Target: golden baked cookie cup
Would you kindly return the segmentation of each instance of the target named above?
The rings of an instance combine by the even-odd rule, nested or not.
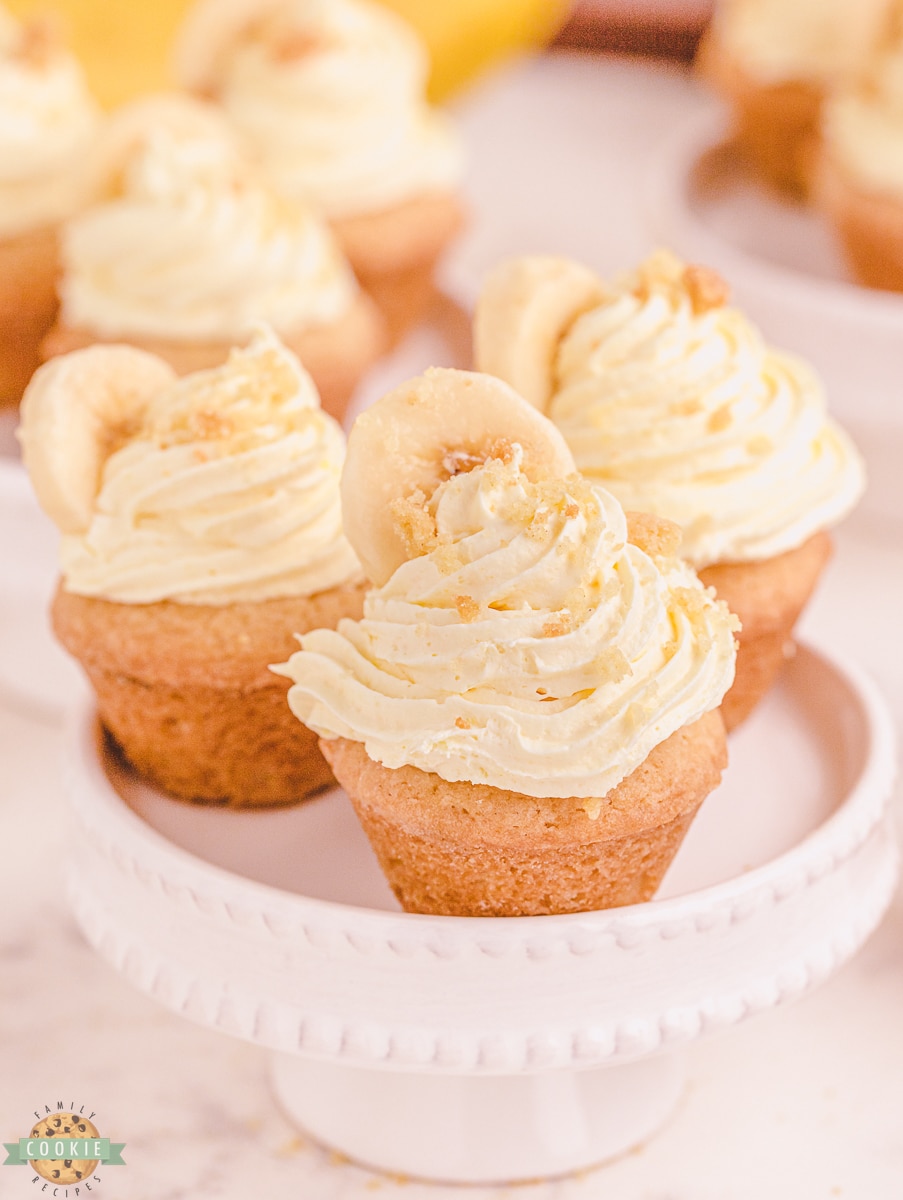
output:
[[[99,717],[128,762],[155,786],[181,800],[236,807],[256,807],[293,804],[335,783],[317,744],[317,736],[296,720],[286,704],[288,681],[270,672],[269,663],[283,661],[296,647],[295,635],[320,627],[334,627],[342,617],[360,617],[364,585],[349,584],[320,594],[222,606],[163,603],[135,605],[76,595],[59,588],[52,605],[52,625],[57,638],[82,666],[95,692]]]
[[[903,201],[895,196],[868,190],[856,184],[826,151],[820,159],[816,185],[818,203],[830,224],[856,281],[868,287],[897,292],[903,291]]]
[[[819,145],[819,121],[825,93],[816,82],[801,79],[765,84],[752,77],[711,32],[701,42],[696,61],[697,70],[728,104],[731,114],[730,140],[749,161],[759,177],[784,194],[797,199],[807,199],[810,193]]]
[[[346,790],[390,885],[405,911],[441,915],[480,916],[529,916],[589,911],[644,902],[655,894],[701,803],[717,786],[728,760],[723,722],[717,709],[660,743],[637,769],[602,799],[598,818],[589,819],[584,798],[533,798],[487,785],[452,783],[408,765],[392,770],[369,758],[362,744],[345,739],[321,740],[321,748],[341,786]]]
[[[31,376],[40,364],[42,340],[53,324],[58,308],[56,285],[58,269],[58,242],[55,228],[45,228],[0,240],[0,406],[12,406],[18,403]]]
[[[438,260],[467,221],[463,202],[451,192],[419,196],[384,211],[332,220],[331,227],[362,286],[373,298],[386,320],[391,341],[397,341],[426,315],[436,295],[434,276]]]
[[[714,564],[699,571],[701,581],[712,588],[742,623],[737,635],[738,649],[735,680],[720,706],[726,728],[731,731],[741,724],[775,683],[788,655],[793,649],[792,635],[795,625],[812,594],[832,552],[832,539],[826,531],[820,531],[796,548],[770,559],[759,562]]]

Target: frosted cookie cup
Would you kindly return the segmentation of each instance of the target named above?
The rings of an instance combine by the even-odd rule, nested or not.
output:
[[[766,347],[756,329],[728,303],[728,288],[713,271],[686,265],[664,251],[611,285],[569,260],[534,258],[502,263],[488,279],[477,308],[475,334],[477,365],[517,385],[561,430],[583,475],[615,494],[626,509],[653,513],[676,523],[683,530],[679,552],[742,620],[736,679],[722,706],[728,730],[742,722],[775,679],[795,624],[831,552],[828,530],[852,509],[865,486],[862,460],[844,432],[827,416],[822,385],[805,362]]]
[[[55,289],[58,266],[58,224],[78,207],[80,200],[79,167],[95,130],[97,114],[78,64],[60,43],[52,27],[36,19],[20,24],[0,5],[0,406],[17,404],[30,377],[40,362],[40,342],[53,322],[58,303]]]
[[[463,224],[465,214],[459,195],[463,156],[448,119],[427,105],[424,94],[428,68],[426,51],[414,31],[395,14],[366,0],[201,0],[188,13],[177,48],[176,71],[182,85],[219,102],[272,182],[283,195],[310,205],[328,220],[362,284],[381,307],[396,337],[421,316],[433,293],[433,272],[441,253]]]
[[[697,55],[697,69],[729,105],[732,121],[731,138],[765,180],[789,195],[804,199],[810,194],[819,142],[819,126],[823,104],[832,91],[857,75],[877,41],[889,0],[793,0],[718,0],[711,25]]]
[[[394,891],[407,911],[498,916],[580,911],[646,900],[654,893],[696,810],[717,783],[726,760],[723,725],[717,708],[734,672],[733,618],[671,554],[677,533],[665,522],[637,521],[634,535],[648,550],[629,543],[626,517],[613,497],[577,476],[566,446],[553,427],[501,381],[463,372],[435,369],[378,401],[353,426],[342,484],[345,527],[375,587],[365,597],[363,619],[310,633],[282,670],[294,681],[288,699],[297,717],[321,734],[321,747],[351,799]]]
[[[225,362],[232,345],[246,339],[257,320],[269,322],[314,378],[325,409],[340,420],[360,375],[385,349],[385,325],[372,301],[361,291],[328,229],[309,210],[270,191],[247,162],[221,114],[211,105],[179,95],[160,95],[135,102],[112,116],[96,146],[90,169],[91,201],[86,210],[64,227],[62,241],[61,313],[43,348],[45,358],[100,342],[126,341],[166,359],[179,375],[210,368]]]
[[[832,225],[856,279],[867,286],[903,292],[903,6],[898,6],[897,20],[888,32],[888,39],[862,79],[831,97],[824,110],[822,148],[817,177],[817,199]]]
[[[179,799],[242,806],[292,803],[333,782],[312,734],[287,713],[285,683],[267,669],[291,650],[294,633],[361,612],[360,567],[341,530],[339,475],[345,444],[340,428],[319,407],[312,381],[274,335],[261,331],[246,349],[234,351],[226,365],[177,380],[165,361],[128,346],[98,346],[56,359],[38,370],[24,397],[20,434],[25,462],[41,505],[62,531],[62,579],[51,612],[57,637],[80,662],[95,690],[100,718],[130,763],[156,785]]]

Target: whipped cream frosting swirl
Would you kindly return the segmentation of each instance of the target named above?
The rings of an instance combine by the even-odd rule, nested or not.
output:
[[[314,385],[293,354],[267,332],[260,332],[246,349],[235,349],[226,365],[179,379],[152,400],[135,433],[106,460],[92,520],[85,533],[62,538],[62,572],[67,591],[119,602],[150,603],[163,600],[215,605],[318,593],[360,574],[356,557],[342,532],[339,479],[344,456],[344,436],[337,423],[320,409]]]
[[[611,495],[579,478],[532,485],[520,470],[520,447],[505,461],[493,459],[440,485],[432,500],[436,534],[432,549],[403,563],[385,585],[367,594],[362,621],[341,620],[336,631],[318,629],[300,638],[302,649],[278,670],[295,681],[288,700],[297,717],[325,738],[344,737],[364,743],[368,756],[391,768],[408,764],[452,781],[483,783],[533,796],[584,796],[589,815],[599,815],[598,800],[634,770],[657,744],[719,704],[734,674],[733,619],[683,562],[670,558],[655,560],[628,541],[625,514]]]
[[[462,176],[461,147],[448,119],[427,105],[423,97],[428,65],[424,49],[413,31],[396,15],[365,0],[287,0],[235,43],[225,63],[217,94],[232,121],[254,151],[271,180],[284,195],[305,201],[332,219],[380,211],[427,193],[454,189]]]
[[[823,123],[825,143],[831,156],[851,178],[867,190],[903,200],[903,43],[890,48],[877,60],[865,86],[850,88],[829,99],[825,108]]]
[[[76,60],[38,23],[20,25],[0,6],[0,237],[11,237],[57,223],[76,209],[82,198],[78,168],[97,126],[97,110],[88,92],[84,76]]]
[[[94,169],[96,203],[65,226],[63,242],[64,279],[60,287],[64,321],[108,337],[157,337],[180,341],[243,339],[261,319],[286,336],[342,318],[352,303],[357,286],[328,229],[307,210],[270,192],[246,165],[227,127],[212,107],[188,99],[141,102],[114,117],[99,144]]]
[[[876,43],[889,7],[888,0],[785,0],[721,0],[715,11],[713,26],[719,43],[742,65],[745,71],[763,85],[779,84],[786,81],[801,80],[832,86],[852,77],[867,60]]]
[[[678,523],[684,532],[680,552],[698,569],[715,562],[762,560],[795,548],[817,531],[833,525],[853,507],[864,489],[864,469],[857,451],[843,431],[826,416],[824,394],[815,373],[802,360],[767,349],[756,329],[736,310],[720,303],[699,312],[678,274],[676,279],[639,283],[641,272],[610,292],[609,299],[578,318],[558,347],[555,391],[547,413],[564,434],[580,471],[612,491],[627,510],[650,512]]]

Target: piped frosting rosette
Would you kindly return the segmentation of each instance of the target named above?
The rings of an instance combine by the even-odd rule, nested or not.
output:
[[[65,276],[61,286],[63,317],[70,326],[89,328],[102,336],[156,337],[180,341],[228,340],[246,337],[256,321],[265,320],[284,335],[334,322],[348,310],[357,292],[355,280],[326,227],[306,209],[280,198],[260,182],[244,159],[225,121],[213,107],[183,96],[159,96],[136,102],[114,115],[99,142],[92,165],[94,203],[66,226],[63,249]]]
[[[0,237],[5,238],[56,223],[75,209],[81,198],[79,167],[96,128],[97,109],[89,94],[83,73],[75,59],[59,42],[50,26],[37,19],[21,25],[0,5]]]
[[[125,603],[148,604],[163,600],[215,605],[318,593],[359,575],[358,561],[342,532],[338,483],[344,455],[344,435],[336,422],[321,410],[315,388],[296,358],[268,331],[260,330],[247,348],[234,350],[226,365],[177,380],[162,360],[127,346],[98,346],[46,364],[34,379],[26,399],[21,433],[24,457],[41,504],[62,530],[61,562],[65,588],[72,593]]]
[[[628,541],[628,521],[614,496],[578,476],[549,424],[500,382],[461,372],[437,370],[385,398],[352,433],[343,490],[347,501],[373,439],[384,441],[385,424],[417,405],[451,418],[471,439],[461,452],[453,431],[436,420],[435,441],[445,465],[435,486],[406,495],[401,484],[394,500],[361,492],[359,504],[384,506],[406,548],[404,558],[366,599],[363,619],[304,635],[301,649],[281,670],[295,681],[288,699],[298,718],[325,737],[363,741],[368,756],[388,767],[411,765],[450,781],[486,783],[530,796],[568,796],[600,798],[641,764],[653,747],[719,704],[734,670],[733,620],[687,566],[673,557],[674,531],[658,527],[646,551]],[[519,443],[518,422],[555,445],[556,466],[537,474],[532,454]],[[477,430],[508,429],[501,442],[488,435],[479,451],[467,409],[484,414]],[[498,397],[511,411],[504,417],[486,411]],[[360,527],[353,516],[345,524],[353,543]],[[370,526],[370,555],[380,551]],[[392,464],[381,461],[380,470],[392,477]]]
[[[462,164],[460,145],[447,119],[425,103],[424,92],[428,70],[426,51],[415,34],[398,16],[367,0],[235,0],[201,0],[188,16],[177,55],[177,69],[184,84],[216,96],[280,192],[309,202],[332,220],[386,209],[424,193],[453,190],[461,180]]]
[[[595,296],[588,289],[585,268],[554,259],[516,260],[501,267],[487,287],[480,306],[497,310],[477,317],[478,365],[509,378],[521,358],[520,345],[538,324],[545,330],[545,410],[564,435],[581,472],[611,489],[626,509],[655,513],[678,523],[684,532],[680,552],[697,568],[721,561],[755,561],[779,555],[840,520],[854,505],[864,489],[863,463],[849,438],[827,415],[823,388],[813,371],[798,358],[771,350],[743,314],[727,305],[727,289],[713,272],[687,265],[662,252],[610,287],[597,280]],[[555,286],[554,306],[543,294]]]

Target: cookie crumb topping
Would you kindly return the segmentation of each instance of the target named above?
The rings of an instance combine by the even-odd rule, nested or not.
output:
[[[703,266],[691,265],[685,268],[682,277],[683,287],[689,297],[694,314],[701,315],[708,311],[726,305],[730,297],[730,289],[728,284],[715,270]]]
[[[480,614],[480,607],[477,601],[472,597],[468,595],[457,595],[454,600],[455,606],[461,619],[465,623],[471,623],[477,620]]]
[[[647,513],[627,512],[628,541],[652,557],[672,557],[677,555],[682,539],[682,531],[679,525],[665,518],[657,517]]]

